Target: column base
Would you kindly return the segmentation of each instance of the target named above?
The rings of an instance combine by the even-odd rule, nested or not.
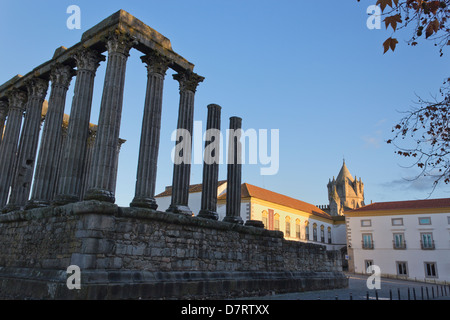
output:
[[[196,216],[198,217],[213,220],[218,220],[219,216],[218,216],[217,212],[212,211],[208,210],[200,210],[199,214]]]
[[[188,216],[192,216],[193,214],[193,213],[187,205],[170,205],[170,206],[166,211],[166,212],[171,213],[183,215]]]
[[[264,229],[264,223],[262,221],[256,220],[248,220],[245,222],[245,226],[249,226],[253,227],[260,228]]]
[[[239,216],[226,216],[223,220],[223,222],[234,223],[243,225],[244,223],[241,217]]]
[[[62,206],[70,203],[74,203],[80,201],[80,199],[78,196],[72,195],[59,195],[55,197],[51,204],[57,206]]]
[[[155,210],[159,207],[158,206],[155,199],[153,198],[139,197],[135,197],[131,203],[130,202],[130,207],[148,208],[151,209]]]
[[[14,211],[20,210],[21,208],[20,206],[13,204],[8,204],[2,209],[2,213],[8,213]]]
[[[25,207],[25,209],[31,209],[47,207],[51,205],[51,203],[50,201],[40,200],[36,200],[32,199],[28,201]]]
[[[89,189],[86,193],[84,200],[96,200],[100,201],[105,202],[115,203],[115,196],[113,192],[107,190],[99,189]]]

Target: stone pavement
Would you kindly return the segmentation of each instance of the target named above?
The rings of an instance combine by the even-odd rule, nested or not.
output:
[[[336,300],[376,300],[378,295],[378,300],[390,300],[392,294],[392,300],[450,300],[450,285],[443,286],[430,283],[419,282],[402,280],[385,278],[381,278],[381,283],[379,291],[374,289],[370,290],[367,287],[367,275],[359,275],[347,273],[349,280],[349,287],[344,289],[328,290],[282,294],[278,294],[261,297],[242,298],[245,300]]]

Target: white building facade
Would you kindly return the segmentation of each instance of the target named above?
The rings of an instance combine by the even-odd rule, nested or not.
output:
[[[345,213],[346,218],[348,263],[350,272],[361,273],[367,273],[367,269],[371,264],[379,267],[382,275],[421,281],[441,283],[450,283],[450,199],[433,199],[429,200],[403,201],[376,203]]]

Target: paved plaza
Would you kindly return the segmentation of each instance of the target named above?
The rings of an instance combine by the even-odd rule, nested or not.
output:
[[[368,290],[367,283],[368,276],[364,275],[359,275],[347,273],[349,280],[349,287],[344,289],[327,290],[271,295],[261,297],[249,298],[245,298],[245,300],[317,300],[376,300],[378,295],[378,300],[390,300],[392,294],[392,300],[450,300],[450,285],[438,285],[433,283],[429,283],[401,280],[397,279],[381,278],[380,290]]]

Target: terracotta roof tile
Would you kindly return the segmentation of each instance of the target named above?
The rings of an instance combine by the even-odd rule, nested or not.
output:
[[[375,211],[394,210],[411,209],[422,209],[441,208],[450,207],[450,198],[443,198],[441,199],[415,200],[405,201],[383,202],[373,203],[369,205],[350,211],[348,212],[356,213],[360,212]]]
[[[314,205],[281,194],[265,189],[247,183],[243,183],[241,189],[241,197],[244,198],[252,197],[256,198],[281,205],[298,210],[329,219],[331,219],[331,216]],[[218,198],[221,199],[226,199],[226,194],[224,194]]]

